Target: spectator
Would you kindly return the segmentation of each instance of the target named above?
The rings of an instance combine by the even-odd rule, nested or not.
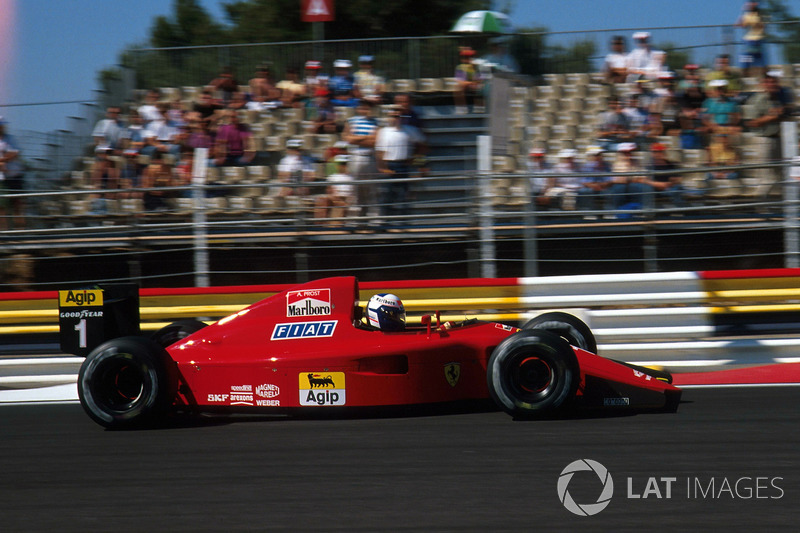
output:
[[[456,108],[456,114],[466,114],[468,110],[467,107],[467,98],[470,96],[474,98],[474,106],[483,107],[482,91],[483,87],[483,81],[480,74],[472,61],[476,51],[469,47],[461,47],[459,52],[461,63],[457,66],[455,71],[456,85],[454,93],[454,97]]]
[[[161,118],[157,107],[156,107],[160,97],[160,92],[156,89],[150,89],[146,94],[144,104],[138,108],[138,113],[142,119],[144,125],[147,126],[152,121]]]
[[[137,151],[129,148],[123,151],[123,160],[119,175],[120,198],[142,198],[142,192],[134,190],[142,186],[141,176],[142,172],[142,166],[139,161],[139,155]]]
[[[645,179],[645,175],[619,175],[611,177],[611,184],[608,188],[607,208],[615,210],[624,209],[630,210],[642,208],[644,197],[645,187],[642,183]],[[634,158],[633,153],[637,147],[634,143],[629,142],[618,145],[617,156],[612,166],[612,172],[619,173],[641,172],[642,168]]]
[[[145,190],[143,195],[144,207],[146,211],[164,211],[169,208],[167,201],[172,192],[163,190],[163,188],[172,186],[174,182],[172,171],[172,156],[161,152],[156,152],[151,158],[150,163],[144,170],[142,176],[142,185]]]
[[[119,148],[125,132],[124,128],[119,118],[120,110],[119,106],[109,106],[106,111],[105,118],[98,121],[95,126],[92,134],[95,146],[106,146],[115,149]]]
[[[144,125],[141,117],[136,109],[131,109],[128,115],[128,123],[123,131],[121,141],[121,148],[124,150],[132,150],[138,153],[144,145]]]
[[[257,69],[254,77],[249,81],[248,85],[250,93],[250,100],[247,104],[248,109],[253,109],[259,111],[273,109],[280,107],[282,102],[281,97],[281,91],[274,83],[269,66],[263,65]]]
[[[247,105],[251,102],[248,102],[246,94],[240,91],[235,91],[232,95],[230,100],[225,107],[225,109],[237,111],[245,111],[252,108]]]
[[[410,93],[396,93],[394,99],[394,103],[400,113],[401,121],[403,125],[411,126],[417,129],[421,135],[423,132],[423,120],[415,108],[412,103],[412,97]]]
[[[280,188],[277,195],[281,197],[292,196],[303,196],[307,195],[308,191],[307,187],[300,187],[300,185],[309,183],[314,181],[316,176],[312,160],[301,152],[302,145],[302,141],[298,139],[289,139],[286,144],[286,154],[280,161],[277,168],[279,182],[294,185]]]
[[[307,118],[310,122],[309,129],[309,133],[320,134],[339,134],[343,129],[343,125],[338,122],[336,113],[331,102],[331,96],[329,91],[324,88],[318,88],[314,100],[314,106],[307,111]]]
[[[606,150],[616,150],[617,146],[622,143],[630,143],[634,138],[634,133],[632,129],[630,117],[624,113],[622,105],[618,97],[612,96],[608,102],[609,109],[601,114],[598,121],[599,127],[597,135],[597,143]]]
[[[628,105],[623,108],[623,112],[627,115],[630,121],[630,130],[633,136],[632,140],[640,144],[647,143],[648,120],[649,114],[648,112],[650,99],[642,93],[634,94],[630,95],[627,101]]]
[[[224,123],[218,128],[215,140],[215,155],[218,166],[244,166],[252,164],[256,154],[254,139],[247,125],[241,122],[237,111],[229,109],[224,111],[223,117]]]
[[[743,37],[744,52],[741,56],[741,65],[744,70],[745,76],[763,76],[767,62],[766,51],[764,46],[766,22],[764,17],[759,10],[759,3],[756,1],[746,1],[743,7],[743,11],[736,23],[737,26],[744,28],[746,32]]]
[[[357,182],[362,182],[376,178],[378,174],[375,150],[375,142],[378,130],[378,124],[373,115],[373,104],[367,99],[362,99],[356,109],[356,115],[347,122],[343,134],[343,138],[349,145],[350,158],[348,168]],[[358,205],[368,216],[373,217],[377,215],[377,196],[375,186],[371,184],[361,184],[357,188]]]
[[[384,78],[378,75],[374,71],[374,56],[370,55],[363,55],[359,57],[359,70],[354,74],[355,84],[355,96],[361,100],[367,100],[373,104],[380,104],[384,102],[385,82]]]
[[[657,114],[660,115],[661,132],[658,135],[678,136],[680,132],[680,126],[679,117],[681,109],[674,94],[660,100],[655,109],[651,110],[650,117]],[[656,122],[654,117],[650,121],[651,125]]]
[[[652,178],[644,177],[641,182],[644,186],[648,187],[655,192],[657,198],[664,198],[670,201],[674,206],[679,208],[688,206],[685,197],[686,191],[682,183],[682,174],[659,174],[652,175]],[[674,171],[678,169],[677,165],[666,157],[666,146],[661,143],[656,143],[651,146],[652,164],[653,171],[664,172]]]
[[[299,73],[297,69],[293,67],[286,68],[286,79],[279,82],[275,87],[280,90],[280,97],[283,107],[302,107],[303,101],[307,98],[306,87],[299,79]]]
[[[183,148],[180,153],[180,157],[178,163],[175,167],[174,172],[174,186],[188,187],[186,189],[177,193],[182,197],[190,199],[193,195],[193,191],[189,188],[192,184],[193,172],[193,154],[192,150],[188,148]]]
[[[220,74],[209,83],[209,87],[213,90],[221,92],[223,101],[226,105],[229,102],[233,94],[239,90],[239,82],[235,77],[231,66],[224,66],[221,71]]]
[[[716,80],[723,80],[727,81],[727,89],[730,96],[736,98],[742,89],[741,77],[730,67],[730,56],[727,54],[721,54],[716,58],[715,65],[715,69],[706,76],[705,85],[706,92],[711,87],[711,83]]]
[[[6,132],[6,121],[0,116],[0,229],[8,229],[7,209],[10,205],[13,216],[13,227],[20,229],[26,225],[25,214],[25,207],[23,199],[18,197],[8,197],[5,193],[23,193],[25,188],[24,166],[20,159],[20,152],[14,138]]]
[[[401,111],[395,107],[388,113],[388,125],[378,130],[375,146],[378,170],[391,179],[390,183],[382,185],[380,189],[380,203],[382,207],[382,215],[403,215],[407,213],[407,200],[409,184],[405,179],[409,177],[412,161],[417,148],[424,144],[424,139],[417,128],[401,124]]]
[[[119,171],[115,163],[111,158],[113,151],[110,147],[102,146],[96,147],[96,156],[94,162],[92,163],[91,176],[92,187],[96,189],[102,189],[106,190],[113,189],[117,189],[119,185]],[[113,197],[109,192],[103,196],[109,198]]]
[[[553,169],[546,159],[546,152],[543,148],[533,147],[529,153],[529,158],[526,164],[526,168],[527,172],[530,176],[530,188],[533,200],[537,205],[545,207],[549,204],[550,197],[545,194],[554,185],[554,179],[547,174],[553,174]]]
[[[193,106],[193,110],[199,114],[199,118],[210,126],[212,130],[215,128],[217,122],[222,114],[223,106],[214,100],[212,93],[208,88],[201,91],[198,99]]]
[[[708,147],[708,156],[709,166],[714,167],[735,166],[741,163],[739,152],[731,143],[731,137],[725,133],[716,133]],[[714,180],[726,182],[728,184],[735,181],[741,184],[738,171],[734,170],[721,170],[717,171],[708,171],[705,181],[707,188],[713,188],[715,185]]]
[[[620,35],[612,36],[610,47],[611,50],[605,57],[602,71],[604,80],[610,84],[625,83],[628,75],[627,64],[627,54],[625,46],[625,38]]]
[[[667,55],[666,52],[659,50],[653,50],[650,56],[650,61],[642,70],[642,78],[652,81],[657,80],[662,76],[669,72],[669,70],[666,64],[666,59]]]
[[[338,170],[338,164],[334,161],[337,156],[342,155],[347,155],[348,146],[349,146],[347,142],[343,140],[338,140],[333,145],[326,148],[323,154],[324,166],[324,174],[326,177],[337,172]]]
[[[166,119],[168,124],[172,127],[177,128],[181,128],[186,126],[186,115],[187,111],[184,102],[180,96],[176,96],[169,104],[169,106],[166,112]]]
[[[681,149],[701,149],[704,145],[704,138],[707,130],[702,121],[702,109],[690,107],[684,103],[680,110],[678,117],[678,122],[680,126],[680,131],[679,136]]]
[[[724,79],[717,79],[710,82],[710,91],[711,97],[706,99],[703,106],[703,119],[705,127],[712,133],[722,133],[735,134],[741,131],[741,113],[739,104],[730,97],[728,89],[728,81]]]
[[[628,54],[627,61],[627,82],[631,83],[637,81],[645,76],[648,67],[652,64],[653,58],[653,52],[650,45],[650,34],[647,32],[634,32],[633,37],[635,48]]]
[[[315,203],[315,218],[319,219],[326,218],[336,218],[341,219],[348,214],[348,209],[356,204],[356,194],[353,177],[348,172],[348,165],[349,157],[345,155],[337,155],[334,162],[338,165],[337,172],[327,177],[326,181],[330,183],[327,187],[326,193],[318,196]],[[326,225],[331,226],[343,226],[343,220],[329,220]]]
[[[607,190],[611,183],[611,176],[601,174],[611,173],[611,168],[606,161],[604,157],[604,150],[598,146],[588,146],[587,151],[588,160],[581,169],[581,172],[588,175],[580,179],[580,187],[577,193],[577,208],[580,210],[595,210],[601,203],[601,199],[605,198]],[[589,218],[594,218],[590,214]]]
[[[335,74],[328,82],[328,87],[332,95],[331,102],[333,106],[356,107],[358,100],[355,94],[356,90],[354,77],[351,72],[352,64],[350,60],[342,59],[334,61],[334,68]]]
[[[780,141],[781,128],[780,123],[788,119],[791,115],[792,101],[791,93],[780,85],[778,77],[773,73],[769,72],[762,77],[762,90],[751,97],[747,107],[749,111],[745,124],[749,130],[755,133],[757,138],[759,161],[764,162],[773,162],[782,159]],[[768,194],[774,185],[780,182],[782,178],[782,168],[765,168],[760,170],[761,182],[767,185],[764,195]]]
[[[489,40],[490,48],[490,53],[482,58],[484,63],[494,71],[499,71],[513,73],[519,73],[519,64],[509,52],[507,48],[508,36],[498,36]]]
[[[575,159],[577,154],[575,150],[571,149],[564,149],[559,152],[559,162],[553,170],[554,174],[575,174],[570,176],[561,176],[555,177],[553,185],[545,192],[545,196],[550,198],[549,204],[560,203],[560,207],[564,210],[574,210],[576,206],[576,198],[578,191],[581,187],[581,177],[577,175],[580,171]]]
[[[313,97],[319,88],[323,88],[327,89],[327,82],[321,72],[321,62],[314,60],[309,60],[304,64],[305,72],[305,76],[303,82],[306,87],[306,93]]]
[[[684,66],[685,73],[683,78],[678,84],[676,97],[681,108],[688,107],[694,109],[700,109],[706,98],[704,89],[704,85],[697,72],[699,67],[695,64],[688,64]]]
[[[177,152],[176,136],[179,131],[167,123],[166,116],[169,106],[166,102],[159,102],[157,106],[158,116],[148,124],[143,135],[145,139],[145,145],[140,152],[152,157],[154,151],[159,151],[163,153]]]

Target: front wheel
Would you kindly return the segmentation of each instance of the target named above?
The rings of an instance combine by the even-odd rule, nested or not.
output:
[[[580,373],[579,364],[572,348],[567,341],[555,334],[544,330],[535,329],[521,331],[507,338],[496,347],[489,360],[487,371],[487,380],[490,396],[507,413],[515,417],[528,417],[555,412],[565,407],[575,395],[579,383]]]
[[[155,423],[167,413],[174,399],[177,385],[177,370],[165,349],[149,339],[138,337],[122,337],[105,342],[96,348],[87,356],[80,369],[78,380],[78,392],[82,407],[93,420],[104,427],[118,429]]]

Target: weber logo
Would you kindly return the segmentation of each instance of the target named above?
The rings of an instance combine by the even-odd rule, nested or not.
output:
[[[314,290],[290,291],[287,294],[287,317],[321,316],[330,315],[331,313],[330,289],[318,289]]]
[[[284,340],[325,337],[332,337],[338,321],[333,320],[331,321],[320,321],[308,322],[286,323],[276,324],[272,333],[271,340]]]

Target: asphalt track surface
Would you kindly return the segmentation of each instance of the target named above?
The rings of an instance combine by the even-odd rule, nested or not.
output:
[[[91,422],[78,404],[0,405],[0,530],[4,531],[188,531],[426,531],[796,531],[800,512],[800,386],[686,389],[678,413],[516,422],[503,413],[488,411],[429,414],[426,410],[394,417],[302,420],[253,416],[217,417],[157,430],[107,431]],[[559,500],[557,479],[570,462],[586,458],[602,463],[612,476],[615,491],[607,507],[594,516],[573,516]],[[578,472],[566,486],[575,503],[596,503],[603,485],[593,472]]]

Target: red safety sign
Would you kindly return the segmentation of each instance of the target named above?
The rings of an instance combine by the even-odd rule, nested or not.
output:
[[[301,0],[302,14],[302,22],[325,22],[334,20],[334,0]]]

